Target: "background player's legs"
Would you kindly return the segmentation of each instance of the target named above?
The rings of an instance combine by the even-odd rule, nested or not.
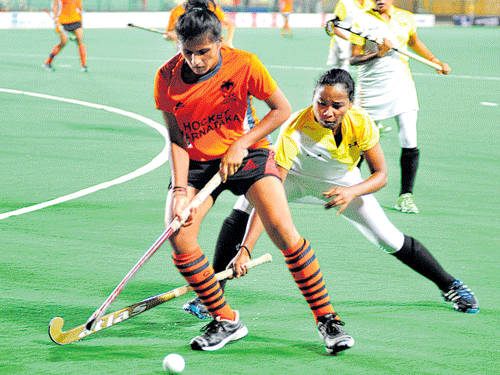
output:
[[[284,24],[282,30],[281,35],[285,36],[285,33],[288,33],[288,35],[291,35],[291,29],[289,23],[290,12],[283,12],[282,15],[284,19]]]
[[[67,43],[68,39],[64,34],[60,33],[58,33],[58,34],[60,38],[60,42],[55,46],[53,48],[49,56],[45,61],[44,65],[45,69],[52,71],[55,69],[52,66],[52,62],[55,57],[64,47]]]
[[[86,58],[87,55],[86,46],[83,42],[83,28],[79,28],[75,30],[74,31],[74,35],[75,34],[79,50],[79,53],[81,61],[82,72],[86,72],[88,71],[87,67]]]
[[[416,128],[417,116],[417,111],[409,111],[396,116],[396,121],[398,125],[398,137],[402,150],[400,159],[401,177],[401,183],[400,194],[395,208],[405,213],[418,213],[419,209],[414,202],[413,190],[419,163],[419,150],[417,147],[417,132]]]

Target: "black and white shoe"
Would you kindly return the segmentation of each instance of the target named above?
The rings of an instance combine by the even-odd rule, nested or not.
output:
[[[340,352],[350,348],[354,345],[354,339],[343,330],[344,322],[337,320],[335,314],[328,314],[317,318],[319,319],[317,325],[320,336],[325,343],[327,352],[334,355]]]
[[[221,319],[217,316],[213,321],[200,330],[204,333],[192,339],[190,343],[192,350],[214,351],[219,349],[226,345],[228,342],[237,340],[245,337],[248,333],[247,327],[242,324],[239,314],[236,310],[233,310],[235,315],[235,321]]]
[[[454,303],[453,308],[457,311],[467,313],[475,313],[479,312],[479,303],[474,294],[461,280],[455,279],[455,281],[450,287],[448,291],[440,291],[445,301]]]

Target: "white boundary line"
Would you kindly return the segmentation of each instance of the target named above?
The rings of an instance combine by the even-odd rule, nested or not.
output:
[[[155,129],[165,138],[166,144],[162,151],[153,159],[147,164],[139,168],[132,172],[117,178],[110,181],[104,182],[64,196],[44,202],[12,211],[0,214],[0,220],[13,216],[19,215],[42,209],[51,206],[87,195],[114,185],[120,184],[150,172],[164,164],[168,159],[170,149],[169,146],[170,144],[168,131],[164,126],[154,121],[137,114],[108,106],[54,96],[36,93],[14,90],[0,88],[0,92],[36,97],[40,98],[60,101],[104,110],[135,119]]]

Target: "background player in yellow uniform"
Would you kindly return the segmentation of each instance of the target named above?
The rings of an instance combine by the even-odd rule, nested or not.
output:
[[[221,46],[221,25],[216,15],[200,2],[176,21],[176,30],[182,50],[158,70],[155,80],[155,106],[162,111],[171,141],[171,166],[172,180],[166,204],[166,223],[175,216],[179,216],[192,198],[216,173],[220,173],[223,182],[199,208],[192,212],[186,224],[170,237],[174,264],[208,309],[214,320],[208,324],[203,333],[191,340],[191,347],[196,350],[217,350],[228,342],[244,337],[248,332],[237,311],[231,309],[209,263],[197,241],[201,221],[222,191],[229,190],[238,196],[244,194],[256,209],[270,237],[283,254],[292,276],[310,307],[328,352],[333,353],[348,349],[355,341],[343,331],[341,322],[333,309],[318,262],[310,245],[297,231],[292,221],[285,194],[269,144],[265,137],[284,122],[291,113],[289,102],[258,58],[251,53]],[[252,96],[268,104],[269,111],[260,122],[256,119],[251,102]],[[252,129],[249,125],[250,121],[257,122]]]
[[[335,68],[339,68],[349,71],[349,60],[351,56],[351,44],[349,40],[350,36],[350,32],[338,28],[334,28],[335,33],[332,37],[329,48],[329,53],[327,61],[327,65],[330,65]],[[372,0],[339,0],[333,13],[342,20],[347,20],[352,23],[357,22],[362,22],[361,18],[364,12],[372,8],[374,4]]]
[[[220,21],[223,27],[227,27],[227,37],[223,41],[223,45],[233,47],[233,39],[234,37],[235,25],[228,17],[219,6],[217,6],[213,0],[207,0],[206,3],[208,8],[213,11]],[[194,1],[192,0],[187,0],[186,2],[177,6],[171,10],[167,27],[166,33],[166,38],[177,43],[177,36],[175,30],[175,24],[177,20],[181,15],[185,13],[186,8],[193,6],[191,4],[195,3],[199,0]]]
[[[352,224],[371,242],[396,258],[437,285],[446,301],[453,301],[455,310],[462,312],[473,313],[479,312],[479,304],[468,287],[445,271],[427,249],[417,239],[405,235],[390,222],[372,193],[383,187],[387,180],[387,170],[382,150],[379,143],[379,132],[367,112],[360,107],[353,106],[354,90],[354,83],[348,72],[340,69],[332,69],[321,76],[317,83],[313,98],[313,105],[292,115],[290,119],[282,125],[278,138],[274,147],[276,159],[289,201],[324,205],[326,209],[335,208],[340,215]],[[249,231],[235,260],[235,269],[238,275],[243,275],[247,271],[240,266],[246,262],[262,230],[258,217],[253,226]],[[372,173],[367,179],[363,180],[357,165],[362,151]],[[342,236],[333,229],[332,236]]]
[[[63,27],[67,32],[71,32],[75,34],[81,61],[81,72],[87,72],[88,70],[86,60],[86,46],[83,42],[82,11],[82,7],[81,0],[53,0],[52,7],[57,27]],[[60,41],[57,45],[53,47],[48,59],[44,63],[44,68],[50,71],[54,70],[52,63],[55,56],[64,48],[68,41],[68,38],[63,33],[59,33]]]
[[[363,27],[370,30],[374,37],[384,41],[382,44],[373,43],[351,33],[351,41],[353,42],[351,64],[358,66],[358,87],[355,103],[363,107],[376,122],[394,117],[398,126],[398,136],[400,145],[402,149],[400,158],[401,178],[401,186],[398,199],[395,208],[403,213],[418,213],[419,210],[414,201],[413,191],[419,162],[419,150],[417,146],[417,120],[418,104],[415,86],[406,57],[390,49],[393,45],[403,50],[409,46],[419,55],[441,65],[443,69],[441,74],[447,74],[451,71],[448,65],[440,62],[418,38],[416,30],[416,25],[413,15],[409,12],[392,6],[393,0],[375,0],[375,8],[366,12],[369,17],[363,19]]]

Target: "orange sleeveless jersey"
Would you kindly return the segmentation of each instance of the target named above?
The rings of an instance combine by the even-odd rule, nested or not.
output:
[[[277,84],[255,54],[222,46],[220,65],[204,79],[194,84],[186,84],[181,77],[181,68],[184,62],[182,55],[178,54],[162,66],[156,73],[154,91],[155,100],[157,109],[174,114],[187,142],[190,159],[201,161],[213,160],[222,156],[234,141],[249,131],[258,122],[252,102],[253,95],[260,100],[265,100],[275,92]],[[249,148],[270,148],[269,142],[264,137]]]
[[[167,27],[167,31],[173,31],[175,28],[175,24],[177,20],[181,15],[185,13],[185,10],[182,4],[177,6],[171,10]],[[221,21],[225,18],[225,14],[220,7],[216,7],[215,12],[212,5],[210,3],[209,9],[214,12],[218,19]]]
[[[81,11],[82,9],[81,0],[53,0],[53,9],[54,13],[59,20],[60,24],[67,24],[82,21]]]
[[[280,5],[280,12],[285,13],[293,12],[293,0],[281,0],[279,1]]]

